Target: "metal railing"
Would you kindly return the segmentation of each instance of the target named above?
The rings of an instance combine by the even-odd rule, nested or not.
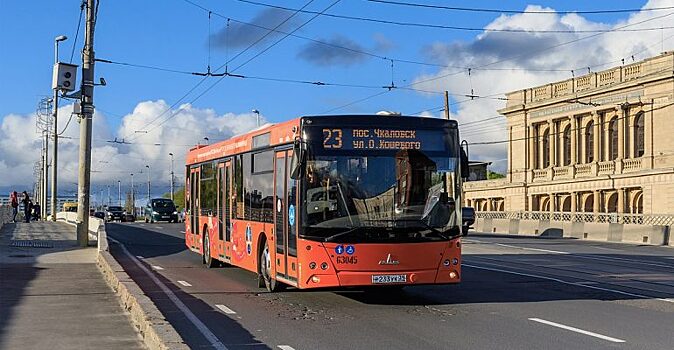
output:
[[[637,214],[603,213],[569,212],[526,211],[479,211],[475,213],[476,218],[487,219],[513,219],[528,220],[551,221],[579,222],[590,223],[609,223],[632,224],[649,225],[670,226],[674,226],[674,214]]]

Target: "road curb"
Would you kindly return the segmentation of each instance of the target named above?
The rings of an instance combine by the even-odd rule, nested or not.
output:
[[[150,349],[159,349],[163,350],[174,349],[178,350],[189,349],[182,338],[169,322],[165,318],[152,301],[146,296],[138,285],[134,282],[115,258],[108,251],[100,250],[98,256],[98,267],[102,272],[106,281],[116,293],[120,300],[120,304],[130,313],[131,319],[134,325],[140,333],[146,346]],[[105,233],[100,236],[105,238]],[[100,229],[105,230],[103,225]]]

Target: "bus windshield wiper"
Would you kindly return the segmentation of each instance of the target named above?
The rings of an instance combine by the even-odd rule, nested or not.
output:
[[[445,235],[444,232],[441,231],[434,227],[430,225],[422,219],[373,219],[371,220],[366,220],[364,221],[383,222],[392,222],[395,226],[395,222],[413,222],[420,223],[424,226],[423,227],[430,230],[442,238],[446,240],[450,240],[450,237]]]
[[[331,242],[337,239],[338,238],[345,236],[352,233],[360,228],[361,227],[353,227],[345,231],[341,232],[324,238],[324,241],[327,242]]]

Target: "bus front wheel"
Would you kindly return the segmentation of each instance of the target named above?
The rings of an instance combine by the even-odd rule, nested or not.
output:
[[[264,243],[263,248],[259,255],[259,266],[258,283],[258,287],[262,288],[266,288],[269,292],[273,292],[277,290],[279,284],[271,275],[271,260],[268,242],[265,239]]]

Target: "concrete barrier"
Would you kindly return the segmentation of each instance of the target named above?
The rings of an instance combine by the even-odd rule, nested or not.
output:
[[[104,220],[95,217],[89,216],[89,241],[99,241],[98,234],[99,228],[104,224]],[[62,221],[71,225],[76,226],[77,224],[77,212],[57,212],[56,217],[57,221]],[[48,220],[49,218],[52,216],[48,216]]]
[[[11,221],[12,209],[10,206],[0,206],[0,229],[5,223],[9,223]]]
[[[474,226],[476,232],[509,234],[514,235],[534,236],[560,238],[570,238],[600,241],[655,245],[665,245],[674,246],[674,238],[670,233],[669,226],[626,224],[608,223],[553,221],[541,220],[507,219],[477,218]]]
[[[150,299],[125,271],[113,255],[109,253],[107,234],[104,221],[97,226],[97,233],[99,241],[98,265],[106,281],[115,292],[123,308],[129,312],[132,322],[142,336],[145,345],[150,349],[165,350],[170,349],[177,350],[190,349],[183,339]]]

